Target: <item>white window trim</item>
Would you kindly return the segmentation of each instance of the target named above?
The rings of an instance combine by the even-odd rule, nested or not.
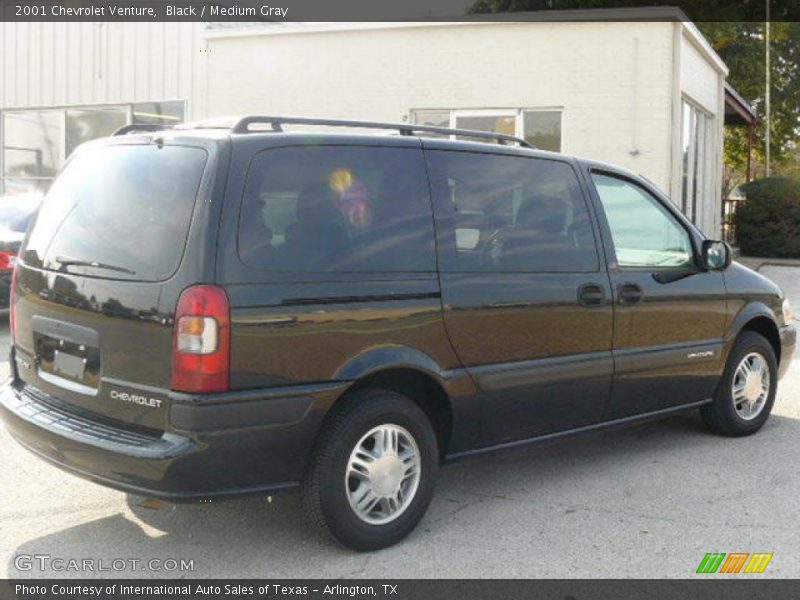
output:
[[[515,117],[515,131],[514,136],[524,140],[524,112],[557,112],[559,117],[560,147],[558,153],[564,153],[565,141],[564,116],[564,106],[537,106],[535,107],[511,108],[464,108],[460,109],[446,108],[414,108],[409,110],[408,122],[415,123],[415,113],[426,112],[449,112],[449,128],[457,128],[456,122],[458,117],[483,117],[487,116],[504,117]]]
[[[709,133],[714,129],[715,116],[706,109],[698,102],[686,94],[681,94],[681,160],[680,164],[681,170],[680,208],[682,213],[696,225],[704,223],[706,219],[707,203],[713,197],[712,182],[713,162],[712,158],[713,146]],[[683,172],[684,167],[683,156],[683,132],[684,123],[683,112],[686,104],[695,112],[705,117],[704,154],[704,163],[702,167],[702,177],[699,183],[701,187],[699,196],[695,193],[693,165],[696,161],[696,151],[695,144],[690,144],[688,157],[689,171],[693,176],[688,179],[687,174]],[[687,177],[686,198],[683,197],[683,177]],[[691,209],[693,209],[696,217],[692,218]],[[686,210],[684,210],[684,200],[686,200]],[[699,206],[696,198],[700,199]],[[691,123],[690,125],[690,139],[691,135]]]
[[[559,122],[560,144],[558,153],[565,153],[565,134],[564,107],[553,106],[551,107],[542,107],[524,108],[520,109],[521,118],[519,122],[520,131],[518,137],[524,139],[524,117],[523,113],[528,112],[559,112]]]
[[[62,167],[67,158],[66,153],[66,115],[68,110],[96,110],[120,108],[126,108],[127,120],[127,126],[133,122],[133,108],[134,104],[155,103],[182,103],[184,116],[183,122],[189,122],[188,111],[188,100],[177,98],[173,99],[146,100],[114,103],[107,102],[95,103],[46,106],[6,107],[0,109],[0,194],[5,193],[5,172],[4,155],[5,141],[4,118],[6,113],[53,111],[61,111],[62,125],[61,146],[62,158],[58,170]],[[30,177],[26,179],[54,180],[56,176],[51,177]]]

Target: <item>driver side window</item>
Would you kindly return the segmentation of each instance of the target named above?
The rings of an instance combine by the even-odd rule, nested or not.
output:
[[[694,260],[692,245],[688,232],[658,200],[638,185],[620,178],[593,172],[592,177],[606,215],[615,248],[617,260],[620,267],[682,267],[691,265]]]

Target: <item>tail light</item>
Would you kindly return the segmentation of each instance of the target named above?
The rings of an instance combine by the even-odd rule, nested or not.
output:
[[[197,393],[228,391],[229,386],[230,354],[230,311],[228,298],[224,290],[219,287],[211,285],[195,285],[184,290],[178,301],[174,324],[173,343],[172,388],[178,391]]]
[[[16,331],[15,332],[16,318],[16,304],[15,300],[16,294],[16,285],[18,269],[14,266],[12,274],[10,287],[9,308],[9,320],[11,340],[12,345],[14,344]]]
[[[17,254],[13,252],[4,251],[0,251],[0,271],[8,271],[13,270],[15,261]]]

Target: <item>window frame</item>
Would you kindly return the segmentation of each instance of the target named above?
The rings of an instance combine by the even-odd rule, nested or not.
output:
[[[504,108],[500,107],[490,108],[419,108],[410,109],[408,117],[410,123],[417,124],[416,113],[440,112],[449,114],[449,128],[458,128],[456,120],[460,117],[515,117],[515,130],[513,135],[521,139],[525,139],[525,113],[539,112],[558,113],[559,117],[559,149],[555,151],[543,150],[558,153],[564,153],[564,106],[541,106],[536,107]],[[459,139],[454,136],[449,136],[449,139]]]
[[[600,224],[595,213],[594,199],[574,159],[568,157],[538,156],[503,146],[498,146],[498,150],[476,150],[435,143],[436,140],[424,140],[426,166],[430,183],[430,194],[433,206],[436,240],[437,264],[440,272],[449,274],[490,276],[494,277],[501,276],[547,274],[554,275],[570,273],[579,273],[589,275],[606,272],[608,266]],[[443,151],[464,154],[474,154],[554,162],[563,164],[570,168],[573,173],[591,224],[593,242],[597,260],[597,269],[590,271],[514,270],[505,271],[485,270],[453,270],[446,265],[455,261],[452,253],[457,251],[455,244],[455,232],[452,215],[445,212],[446,207],[441,204],[439,195],[435,193],[433,185],[429,152],[440,152]]]
[[[713,170],[713,141],[709,134],[713,131],[714,116],[686,94],[681,96],[681,131],[680,135],[681,151],[680,169],[681,174],[680,201],[681,212],[694,224],[703,220],[702,210],[703,199],[714,192],[709,187]],[[688,133],[685,129],[685,120],[689,118]],[[687,150],[684,154],[684,144],[687,144]],[[684,134],[688,134],[688,140],[684,138]],[[697,135],[702,129],[702,136]]]
[[[628,173],[615,170],[606,166],[589,165],[585,172],[587,182],[597,214],[609,272],[670,272],[686,270],[687,266],[637,266],[619,265],[611,228],[603,204],[593,178],[594,173],[619,179],[637,187],[650,196],[671,216],[678,226],[684,230],[689,238],[692,250],[692,263],[687,267],[700,270],[700,243],[705,238],[697,228],[675,204],[655,187],[645,180]]]
[[[208,218],[205,213],[210,209],[217,210],[220,203],[212,203],[211,198],[222,191],[218,187],[224,184],[224,179],[218,176],[220,157],[220,146],[213,140],[194,139],[168,142],[168,146],[200,149],[206,153],[206,160],[191,207],[189,220],[176,268],[168,277],[160,280],[139,280],[114,277],[113,274],[102,275],[83,272],[74,274],[84,277],[107,281],[118,281],[128,284],[137,284],[166,283],[179,276],[190,253],[190,246],[198,235],[198,231],[202,229],[204,220],[219,221],[219,217]],[[131,143],[122,138],[108,138],[104,142],[102,137],[82,144],[83,148],[95,148],[99,144],[110,146],[123,146]],[[28,230],[20,248],[20,262],[26,265],[24,255],[27,250],[28,238],[39,216],[38,208],[29,225]],[[58,178],[69,163],[81,152],[80,147],[67,157],[54,178]],[[40,265],[35,267],[47,273],[58,273]],[[46,199],[46,193],[41,200]]]
[[[433,265],[432,269],[415,271],[405,270],[310,270],[306,271],[261,269],[248,263],[241,257],[240,242],[240,229],[246,201],[247,187],[255,162],[260,157],[273,151],[291,148],[308,148],[309,146],[295,141],[266,145],[253,151],[246,161],[246,167],[241,170],[241,187],[238,193],[232,218],[234,225],[231,229],[233,256],[235,260],[235,266],[226,264],[226,270],[235,277],[244,276],[244,281],[250,282],[255,281],[267,283],[293,283],[361,281],[404,280],[423,280],[436,279],[438,275],[438,262],[436,228],[433,203],[429,184],[427,166],[421,146],[417,143],[408,144],[364,143],[357,141],[345,141],[341,139],[331,139],[310,147],[317,148],[348,148],[404,150],[417,151],[421,163],[422,173],[431,227],[431,250],[433,258]]]

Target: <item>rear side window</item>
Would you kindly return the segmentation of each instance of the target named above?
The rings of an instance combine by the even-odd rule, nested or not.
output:
[[[434,271],[435,263],[432,216],[421,150],[400,148],[340,146],[286,147],[265,151],[254,158],[248,173],[240,218],[238,248],[241,259],[247,265],[261,270],[287,272],[363,271]]]
[[[443,270],[457,271],[528,272],[592,272],[598,270],[599,265],[592,226],[585,200],[576,175],[570,165],[559,161],[515,156],[447,151],[432,151],[428,154],[438,222],[442,222],[441,262]]]
[[[182,256],[195,201],[207,158],[206,150],[193,147],[148,145],[105,146],[89,148],[78,152],[54,183],[44,201],[31,231],[24,253],[24,260],[33,266],[99,277],[144,281],[160,281],[168,278],[176,271]]]

